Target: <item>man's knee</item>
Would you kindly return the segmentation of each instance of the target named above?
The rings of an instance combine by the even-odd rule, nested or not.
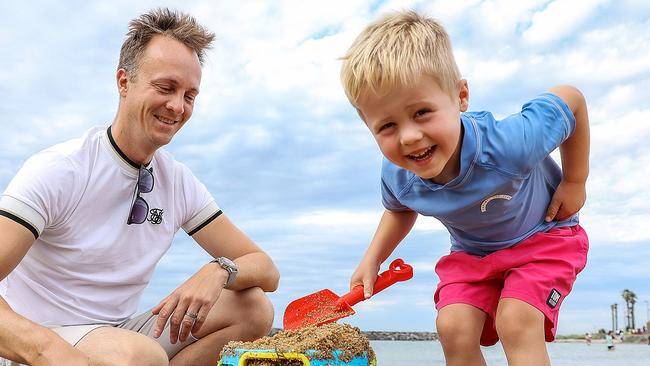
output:
[[[131,344],[127,347],[125,347],[121,353],[122,361],[115,364],[115,365],[150,366],[165,366],[169,365],[169,359],[163,348],[155,341],[145,336],[144,336],[136,342]]]
[[[136,332],[121,329],[106,327],[102,327],[90,333],[79,342],[76,347],[87,355],[95,365],[108,366],[167,366],[169,362],[168,356],[162,347],[154,340]]]
[[[245,337],[252,339],[258,338],[267,335],[270,331],[272,327],[274,316],[274,309],[270,300],[263,290],[258,287],[254,287],[243,291],[239,294],[240,310],[240,314],[239,321],[245,332]]]
[[[256,339],[266,335],[270,332],[273,323],[274,313],[272,303],[263,291],[259,287],[255,287],[239,291],[223,291],[222,295],[209,314],[205,324],[199,331],[192,334],[197,338],[202,339],[213,333],[218,333],[224,329],[229,328],[228,334],[229,340],[237,340],[246,341]],[[218,344],[221,341],[218,336],[215,340]]]

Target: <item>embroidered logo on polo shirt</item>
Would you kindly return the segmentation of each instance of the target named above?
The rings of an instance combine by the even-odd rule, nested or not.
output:
[[[490,201],[497,199],[509,200],[513,197],[512,196],[503,194],[498,194],[500,195],[494,195],[488,198],[483,201],[480,207],[481,212],[483,213],[487,211],[487,206]]]
[[[148,218],[146,219],[152,224],[160,224],[162,223],[163,209],[162,209],[155,208],[150,210],[150,214]]]
[[[546,302],[549,307],[554,308],[556,307],[559,302],[561,298],[561,293],[555,289],[552,289],[552,290],[549,295]]]

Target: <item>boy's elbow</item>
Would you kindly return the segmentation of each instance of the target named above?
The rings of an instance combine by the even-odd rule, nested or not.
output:
[[[559,85],[549,89],[549,93],[550,92],[556,95],[562,99],[572,111],[574,115],[586,110],[586,100],[584,95],[577,87],[570,85]]]

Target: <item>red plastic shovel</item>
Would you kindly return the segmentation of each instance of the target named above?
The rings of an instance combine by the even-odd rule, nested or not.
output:
[[[325,289],[298,299],[291,302],[285,310],[283,321],[284,330],[296,329],[308,326],[326,324],[351,315],[356,312],[351,307],[364,299],[363,286],[360,285],[355,287],[346,295],[339,297],[329,289]],[[379,275],[374,285],[373,295],[385,289],[396,282],[405,281],[413,277],[413,269],[401,259],[396,259],[390,265],[389,269]]]

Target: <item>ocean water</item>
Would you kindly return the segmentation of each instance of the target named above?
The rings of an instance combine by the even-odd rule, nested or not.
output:
[[[552,365],[559,366],[650,366],[650,346],[646,344],[616,344],[615,351],[608,351],[604,343],[594,343],[588,347],[585,343],[548,343],[547,347]],[[371,341],[371,345],[377,356],[377,366],[445,366],[443,351],[439,342],[427,341]],[[502,348],[499,343],[494,346],[482,348],[484,356],[488,365],[508,365]]]

